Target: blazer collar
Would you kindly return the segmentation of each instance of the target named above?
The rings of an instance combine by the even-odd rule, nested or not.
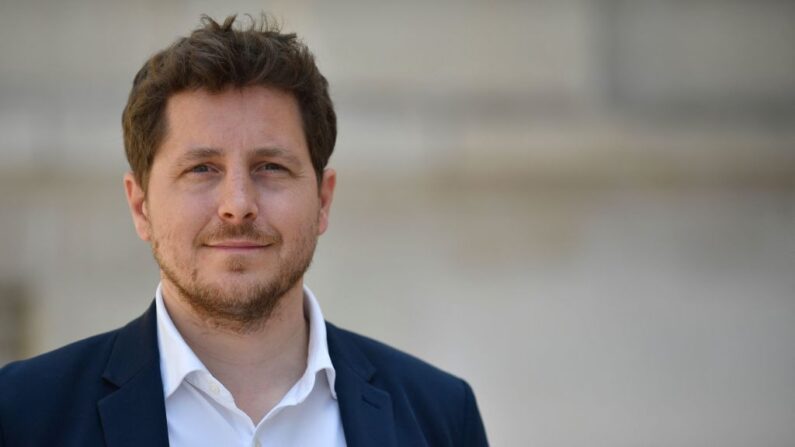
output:
[[[154,302],[141,317],[119,330],[102,379],[119,388],[97,402],[106,442],[109,447],[142,446],[168,447],[168,440],[165,407],[157,341],[156,318]]]
[[[377,387],[372,383],[377,371],[361,350],[338,328],[327,322],[327,336],[330,355],[337,373],[335,386],[338,398],[338,403],[347,445],[353,447],[379,445],[377,446],[393,447],[397,445],[395,426],[391,396],[388,392]]]
[[[120,329],[111,353],[102,379],[119,388],[99,401],[98,407],[107,445],[111,447],[141,446],[168,447],[168,436],[163,388],[159,362],[155,306],[154,301],[142,316]],[[397,447],[397,441],[391,395],[372,383],[378,371],[360,349],[339,329],[330,323],[326,323],[329,353],[336,372],[335,388],[347,445],[351,447],[372,446]]]

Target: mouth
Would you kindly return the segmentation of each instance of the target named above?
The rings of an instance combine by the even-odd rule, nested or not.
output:
[[[272,244],[257,241],[239,240],[224,240],[205,244],[206,247],[214,249],[232,252],[247,252],[265,249]]]

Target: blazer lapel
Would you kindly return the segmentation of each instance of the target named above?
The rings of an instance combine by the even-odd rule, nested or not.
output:
[[[326,322],[329,351],[336,373],[335,385],[341,417],[347,445],[351,447],[377,446],[394,447],[397,443],[391,396],[388,392],[374,386],[371,382],[376,372],[375,368],[357,347],[347,341],[338,328]]]
[[[106,442],[109,447],[141,446],[168,447],[168,437],[162,381],[160,370],[157,337],[155,307],[154,302],[142,316],[121,329],[116,339],[102,379],[119,388],[97,402]]]

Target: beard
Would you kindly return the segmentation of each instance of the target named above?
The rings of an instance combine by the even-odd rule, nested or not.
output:
[[[317,222],[310,222],[303,230],[292,251],[280,252],[276,263],[255,282],[248,284],[240,283],[225,287],[202,275],[196,262],[186,262],[168,257],[162,246],[168,243],[153,236],[152,249],[154,257],[164,275],[175,287],[180,296],[204,322],[212,327],[243,334],[260,330],[276,310],[285,295],[297,285],[310,266],[317,242]],[[197,237],[195,247],[201,248],[206,242],[239,238],[271,244],[276,248],[286,249],[280,235],[261,232],[251,222],[236,226],[224,224]],[[224,267],[228,272],[241,274],[250,270],[246,256],[231,256],[227,259]]]

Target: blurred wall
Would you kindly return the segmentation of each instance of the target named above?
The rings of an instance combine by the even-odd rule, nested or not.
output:
[[[781,446],[795,443],[795,106],[795,2],[788,0],[629,0],[366,2],[349,0],[272,2],[154,1],[129,2],[33,0],[0,3],[0,287],[0,363],[35,354],[120,325],[140,314],[153,297],[158,275],[147,246],[136,239],[124,202],[121,177],[125,169],[119,119],[135,71],[149,55],[195,27],[201,14],[272,12],[307,42],[330,81],[340,120],[340,135],[332,164],[340,174],[330,230],[322,239],[308,279],[330,321],[389,342],[468,379],[475,389],[493,445],[594,446]]]

